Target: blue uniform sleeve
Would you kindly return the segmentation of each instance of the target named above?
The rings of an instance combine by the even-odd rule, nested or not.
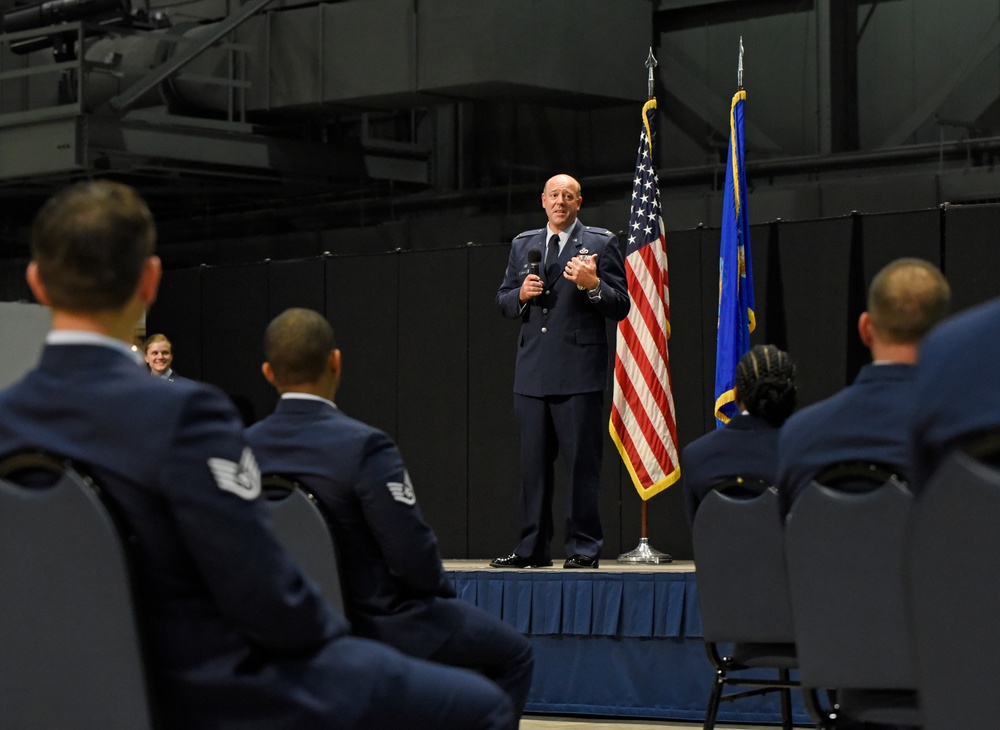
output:
[[[521,269],[526,263],[526,259],[522,260],[524,255],[523,246],[518,246],[516,240],[512,245],[507,267],[500,287],[496,297],[496,303],[498,310],[502,316],[513,319],[522,316],[525,306],[519,299],[520,288],[526,275]]]
[[[696,451],[694,447],[697,443],[697,439],[682,450],[680,460],[683,489],[685,513],[688,519],[689,527],[693,525],[699,502],[696,484],[697,479],[695,467],[691,465],[697,461]]]
[[[334,616],[321,596],[283,549],[273,532],[260,496],[260,475],[250,449],[244,443],[239,417],[224,395],[202,387],[192,392],[175,425],[169,458],[159,473],[182,539],[223,617],[255,644],[277,652],[297,652],[318,647],[332,637],[346,632],[346,625]]]
[[[448,597],[456,595],[442,565],[434,532],[423,520],[410,479],[398,449],[389,437],[381,432],[375,432],[367,439],[356,489],[366,520],[378,543],[391,573],[403,584],[419,594]]]
[[[775,482],[779,512],[784,519],[790,511],[795,496],[800,486],[803,470],[796,462],[802,446],[796,442],[795,433],[798,428],[797,420],[795,414],[782,425],[779,433],[777,451],[777,461]]]
[[[629,313],[631,304],[624,267],[623,257],[617,239],[614,235],[610,235],[602,253],[598,258],[598,275],[601,282],[601,294],[600,299],[591,301],[605,317],[618,321],[623,320]]]

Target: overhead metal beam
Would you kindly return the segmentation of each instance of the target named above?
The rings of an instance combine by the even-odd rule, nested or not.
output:
[[[996,19],[990,28],[981,39],[965,62],[960,65],[940,84],[935,88],[927,89],[923,95],[921,104],[886,138],[881,147],[888,148],[901,146],[924,124],[931,118],[948,98],[981,63],[1000,46],[1000,19]],[[995,99],[996,93],[995,88],[987,92]]]
[[[687,2],[683,0],[658,0],[653,12],[654,28],[660,32],[667,32],[742,21],[764,17],[811,11],[814,6],[813,0],[703,0],[699,2]]]
[[[116,114],[123,114],[141,97],[250,18],[274,0],[251,0],[225,19],[211,26],[211,31],[200,37],[182,52],[173,55],[161,65],[155,68],[124,91],[108,100],[106,106]]]
[[[677,53],[671,53],[664,48],[661,52],[661,67],[670,69],[669,78],[665,79],[666,99],[660,110],[707,152],[717,146],[712,140],[719,142],[723,149],[728,145],[729,133],[729,122],[728,115],[719,116],[719,110],[729,110],[731,99],[718,94],[716,90],[701,80],[698,70],[689,66]],[[781,145],[769,138],[761,128],[745,119],[745,130],[755,149],[762,152],[775,153],[783,149]]]
[[[667,32],[743,21],[758,18],[813,11],[819,0],[655,0],[653,15],[655,29],[660,32]],[[872,5],[901,0],[858,0],[859,5]]]
[[[844,152],[857,150],[859,145],[858,76],[858,12],[859,0],[833,0],[829,5],[830,22],[828,27],[830,34],[829,53],[831,132],[831,142],[832,152]]]

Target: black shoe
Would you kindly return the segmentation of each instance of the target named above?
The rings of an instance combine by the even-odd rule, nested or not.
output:
[[[563,566],[566,569],[595,569],[599,567],[599,562],[598,558],[576,554],[567,559]]]
[[[500,568],[524,568],[547,567],[552,565],[551,560],[541,560],[519,556],[515,553],[511,553],[510,555],[493,559],[490,563],[491,567]]]

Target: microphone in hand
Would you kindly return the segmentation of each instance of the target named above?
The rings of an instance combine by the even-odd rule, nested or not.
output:
[[[540,265],[542,257],[542,251],[538,246],[527,250],[527,260],[528,264],[527,269],[527,274],[529,275],[533,274],[540,277]],[[538,297],[531,297],[530,304],[537,304]]]

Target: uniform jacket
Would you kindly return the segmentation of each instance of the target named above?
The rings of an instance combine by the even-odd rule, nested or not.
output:
[[[918,405],[914,411],[911,429],[914,469],[911,489],[918,493],[950,450],[978,434],[1000,427],[1000,394],[995,381],[1000,355],[1000,299],[996,299],[959,314],[932,331],[922,343],[918,365],[914,397]]]
[[[446,640],[459,621],[459,605],[449,599],[455,595],[441,562],[435,535],[423,519],[400,451],[386,433],[349,417],[326,401],[282,397],[274,413],[246,430],[246,435],[264,473],[279,473],[297,478],[328,508],[333,520],[347,605],[356,634],[378,639],[415,656],[428,656]]]
[[[713,487],[727,479],[739,476],[760,479],[773,485],[777,474],[777,450],[779,430],[763,419],[747,414],[739,414],[723,427],[709,432],[686,446],[681,454],[681,469],[685,498],[685,507],[689,523],[693,524],[698,505]]]
[[[607,229],[586,227],[577,219],[561,254],[553,281],[549,281],[544,271],[539,273],[547,287],[537,304],[521,305],[517,294],[528,271],[527,252],[536,247],[545,250],[547,229],[528,231],[514,238],[505,275],[496,298],[497,307],[505,317],[522,319],[518,342],[514,386],[514,393],[535,397],[571,394],[604,390],[608,384],[608,347],[606,319],[619,321],[628,315],[630,304],[621,251],[616,237]],[[575,255],[596,254],[601,293],[600,301],[593,301],[571,281],[561,276],[565,265]]]
[[[163,726],[188,729],[227,727],[219,718],[234,707],[234,697],[250,719],[239,728],[309,727],[299,714],[309,712],[302,690],[273,673],[275,664],[297,664],[346,631],[346,623],[334,614],[276,541],[261,503],[252,455],[242,439],[241,424],[229,400],[216,389],[181,378],[170,384],[155,378],[121,352],[100,345],[48,345],[37,368],[0,395],[0,457],[37,448],[74,460],[98,482],[133,538],[137,603],[157,707],[167,719]]]
[[[850,461],[870,461],[891,466],[902,479],[907,479],[910,472],[909,455],[909,426],[915,406],[915,366],[907,364],[869,365],[863,367],[853,383],[827,399],[800,410],[789,418],[781,428],[778,447],[778,476],[779,506],[786,515],[795,498],[819,472],[827,466]]]

